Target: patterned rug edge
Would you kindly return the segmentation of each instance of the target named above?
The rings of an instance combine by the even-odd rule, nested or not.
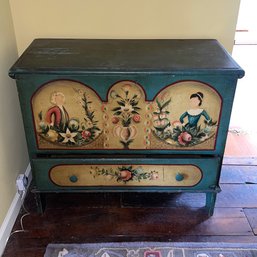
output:
[[[185,248],[189,247],[190,248],[194,247],[199,248],[248,248],[257,249],[257,243],[234,243],[212,242],[163,242],[145,241],[147,242],[141,241],[143,242],[116,242],[94,243],[66,243],[62,244],[56,243],[51,243],[47,245],[56,246],[56,245],[61,246],[77,246],[98,247],[140,247],[144,246],[151,247],[161,247],[165,246],[174,247],[181,247]]]
[[[162,257],[166,256],[173,257],[179,256],[183,257],[187,256],[206,257],[231,257],[229,256],[237,257],[246,256],[253,257],[257,256],[257,244],[249,243],[218,243],[210,242],[206,243],[194,242],[125,242],[121,243],[94,243],[72,244],[48,244],[44,257],[62,257],[98,256],[110,257],[109,253],[112,251],[112,255],[117,257],[121,256],[138,257],[142,256],[147,257]],[[127,250],[127,254],[125,255],[116,251]],[[170,248],[170,251],[166,251],[165,253],[161,253],[161,251]],[[89,252],[85,253],[86,248]],[[172,254],[166,254],[172,251]],[[134,252],[134,254],[129,254],[130,252]],[[144,253],[152,253],[147,255]],[[104,253],[106,254],[100,254],[100,252]]]

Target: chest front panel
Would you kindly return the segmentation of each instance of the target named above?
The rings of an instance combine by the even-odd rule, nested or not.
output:
[[[126,150],[130,149],[147,150],[215,150],[222,108],[222,98],[215,88],[203,82],[190,80],[176,82],[169,85],[164,85],[150,100],[144,86],[135,81],[127,80],[119,81],[109,87],[103,100],[99,95],[98,90],[101,85],[95,88],[80,82],[65,79],[49,82],[40,87],[31,98],[31,112],[38,150],[50,150],[67,149],[72,150],[81,149],[106,150],[115,149]]]

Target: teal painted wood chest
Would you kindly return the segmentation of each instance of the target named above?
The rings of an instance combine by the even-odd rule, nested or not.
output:
[[[234,96],[238,78],[244,77],[244,72],[216,40],[97,40],[75,39],[36,39],[10,69],[9,75],[16,80],[26,135],[39,209],[42,210],[42,197],[44,192],[97,192],[101,191],[122,192],[206,192],[206,205],[209,215],[213,214],[216,196],[220,190],[219,181],[221,166]]]

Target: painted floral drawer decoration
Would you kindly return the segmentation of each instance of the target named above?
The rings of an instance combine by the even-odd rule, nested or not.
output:
[[[120,81],[110,87],[107,94],[106,101],[102,100],[91,87],[75,81],[61,80],[47,83],[40,88],[34,95],[31,101],[38,146],[39,149],[70,149],[74,148],[89,149],[191,149],[214,149],[222,103],[220,95],[209,85],[196,81],[184,81],[165,86],[153,99],[147,100],[147,95],[142,86],[132,81]]]
[[[199,167],[192,165],[169,165],[147,164],[103,164],[78,164],[74,165],[70,164],[61,164],[56,166],[55,166],[49,171],[49,175],[52,182],[59,186],[73,186],[77,187],[82,186],[152,186],[196,186],[201,180],[203,175]]]
[[[142,166],[132,167],[134,166],[127,166],[115,167],[115,169],[111,168],[100,168],[97,166],[93,168],[90,172],[93,176],[95,178],[98,176],[104,176],[109,179],[114,179],[118,182],[123,182],[125,183],[129,181],[135,181],[139,182],[142,180],[157,180],[159,177],[158,171],[154,170],[152,170],[148,171],[144,170]]]

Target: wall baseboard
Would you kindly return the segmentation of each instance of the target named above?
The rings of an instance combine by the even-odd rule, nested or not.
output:
[[[31,168],[30,164],[29,164],[24,174],[28,177],[28,186],[26,190],[22,195],[17,192],[14,197],[6,216],[0,228],[0,255],[1,257],[3,253],[8,240],[12,230],[14,224],[22,206],[24,200],[30,184],[32,179]]]

